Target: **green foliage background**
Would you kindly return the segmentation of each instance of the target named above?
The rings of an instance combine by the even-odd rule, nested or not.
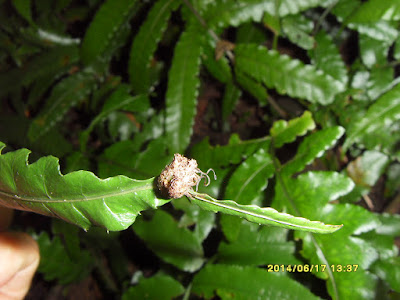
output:
[[[128,0],[40,0],[0,0],[0,98],[0,140],[9,147],[0,156],[0,202],[68,220],[87,230],[53,219],[50,227],[31,223],[28,229],[40,244],[42,260],[39,270],[45,280],[66,286],[97,274],[96,279],[104,295],[126,299],[216,299],[314,299],[390,299],[399,297],[400,263],[395,238],[400,236],[399,198],[400,174],[400,92],[398,63],[400,59],[400,5],[398,0],[216,0],[166,0],[150,1]],[[153,180],[178,151],[196,159],[202,170],[214,169],[219,178],[199,191],[220,199],[230,199],[241,205],[268,206],[295,216],[331,224],[343,224],[343,228],[331,234],[317,234],[277,227],[259,226],[233,216],[214,214],[215,204],[192,199],[193,205],[185,198],[170,201],[155,194]],[[142,265],[137,249],[152,253],[156,264]],[[112,231],[130,228],[123,232],[110,232],[90,225],[99,225]],[[206,96],[209,89],[217,89],[217,96]],[[258,114],[247,112],[243,107],[255,108]],[[373,205],[368,200],[380,189]],[[257,119],[257,128],[251,127],[251,119]],[[294,272],[294,265],[304,268]]]

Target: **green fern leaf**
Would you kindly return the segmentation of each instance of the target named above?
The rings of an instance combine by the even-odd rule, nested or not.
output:
[[[361,5],[357,11],[350,17],[349,22],[360,23],[371,23],[376,22],[381,20],[392,21],[396,21],[400,20],[400,2],[396,0],[369,0]]]
[[[306,99],[313,103],[319,103],[325,105],[333,102],[335,95],[342,91],[343,86],[330,76],[316,70],[314,66],[308,65],[304,65],[301,61],[293,59],[285,55],[281,55],[277,52],[272,50],[270,51],[263,47],[255,45],[239,45],[235,48],[236,60],[236,68],[262,82],[269,88],[274,88],[281,94],[287,94],[292,97]]]
[[[400,119],[400,85],[398,84],[392,89],[377,99],[375,103],[370,106],[364,117],[356,122],[350,123],[347,132],[347,138],[344,144],[344,149],[348,149],[353,144],[357,142],[364,143],[371,139],[371,137],[379,133],[380,130],[389,131],[396,130],[396,124]],[[375,142],[375,146],[380,147],[385,146],[380,144],[380,139],[372,139]]]
[[[212,147],[206,139],[194,146],[191,150],[191,156],[195,157],[200,167],[201,166],[211,166],[226,167],[230,164],[237,164],[241,162],[243,158],[245,158],[254,153],[261,148],[268,149],[271,141],[270,137],[241,141],[238,135],[232,135],[228,144],[223,146],[218,145]]]
[[[289,161],[282,167],[281,171],[282,175],[286,176],[290,176],[294,174],[303,170],[304,168],[318,157],[320,157],[324,154],[326,150],[332,147],[344,133],[344,127],[336,126],[332,127],[318,131],[306,137],[302,142],[299,147],[296,155],[293,159]]]
[[[150,64],[158,43],[160,41],[161,37],[167,26],[167,22],[173,10],[174,10],[180,5],[180,1],[170,0],[161,0],[154,5],[150,11],[144,23],[141,27],[133,42],[130,54],[129,67],[130,80],[136,93],[148,92],[150,88]]]
[[[204,299],[214,299],[216,294],[222,299],[239,299],[243,300],[250,299],[258,299],[262,300],[273,299],[303,299],[314,300],[321,299],[312,293],[304,286],[300,284],[289,276],[281,274],[281,269],[285,266],[275,265],[268,266],[277,266],[278,270],[273,270],[269,269],[246,266],[215,264],[208,263],[202,270],[195,275],[192,285],[192,291]]]
[[[342,88],[344,89],[347,83],[348,79],[346,67],[340,54],[339,50],[333,42],[329,35],[321,31],[315,36],[315,44],[313,49],[308,52],[313,61],[313,64],[317,67],[315,68],[322,70],[326,74],[331,76],[338,82],[342,84]]]
[[[214,6],[210,7],[204,16],[209,26],[216,28],[217,27],[237,26],[246,22],[251,21],[260,22],[265,12],[271,15],[277,15],[281,17],[291,14],[296,14],[311,7],[315,7],[322,4],[320,0],[299,0],[295,1],[289,0],[276,1],[254,0],[239,1],[219,1],[214,4]]]
[[[108,0],[99,9],[89,27],[82,43],[81,54],[83,62],[87,65],[91,64],[104,55],[110,47],[114,48],[115,39],[124,28],[124,27],[128,26],[128,22],[137,5],[137,1],[133,0]]]
[[[96,177],[93,173],[86,171],[77,171],[65,175],[61,174],[57,158],[51,156],[42,158],[32,164],[28,164],[28,156],[30,151],[25,149],[15,151],[0,155],[0,204],[12,208],[29,211],[59,218],[82,227],[86,230],[93,225],[101,226],[111,231],[124,230],[133,223],[140,211],[151,208],[155,208],[170,201],[157,198],[154,191],[153,178],[141,181],[122,176],[111,177],[103,180]],[[0,142],[0,150],[4,148],[4,144]]]
[[[191,192],[190,197],[191,201],[206,210],[217,212],[222,212],[231,215],[240,217],[252,222],[264,225],[271,225],[291,229],[319,233],[332,233],[340,229],[343,225],[331,225],[316,221],[311,221],[307,219],[290,215],[285,213],[281,213],[270,207],[263,208],[253,205],[242,205],[230,200],[217,200],[206,194],[202,194],[194,192]]]
[[[198,76],[200,64],[200,57],[202,50],[202,35],[197,26],[191,25],[186,30],[181,36],[179,41],[174,50],[174,56],[169,74],[168,86],[166,97],[166,129],[168,144],[172,153],[181,152],[185,149],[189,143],[192,132],[192,128],[196,111],[196,100],[198,92],[198,87],[200,83]]]
[[[66,78],[60,82],[54,87],[50,96],[47,100],[46,104],[37,117],[33,121],[28,132],[28,137],[33,141],[37,140],[63,118],[68,109],[75,105],[90,94],[95,84],[95,79],[93,75],[84,72],[80,72]]]
[[[271,137],[273,138],[273,146],[276,148],[281,148],[284,144],[292,142],[295,140],[297,136],[301,136],[305,135],[307,131],[315,129],[315,124],[313,120],[310,112],[305,111],[301,117],[293,119],[288,122],[284,120],[281,120],[274,122],[273,126],[270,130]]]

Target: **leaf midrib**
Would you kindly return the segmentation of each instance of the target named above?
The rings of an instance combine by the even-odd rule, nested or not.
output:
[[[78,199],[72,199],[54,198],[52,199],[35,197],[31,198],[26,196],[20,197],[17,195],[3,191],[0,191],[0,195],[4,195],[17,201],[21,201],[41,203],[65,203],[82,202],[99,200],[103,200],[106,198],[121,196],[140,191],[148,190],[149,189],[153,189],[153,183],[149,182],[142,186],[129,189],[117,192],[111,194],[107,193],[100,195],[85,197]]]
[[[240,207],[234,207],[228,203],[224,203],[221,201],[216,201],[211,199],[207,199],[211,196],[203,197],[203,194],[192,194],[191,196],[196,198],[198,200],[203,201],[212,205],[218,206],[226,209],[235,211],[243,214],[252,216],[258,218],[263,219],[287,226],[293,228],[298,228],[310,230],[312,232],[326,233],[333,232],[340,228],[340,225],[335,225],[325,224],[321,222],[308,220],[304,218],[300,217],[296,217],[288,215],[291,219],[295,219],[301,222],[301,221],[330,228],[331,229],[318,228],[311,226],[290,223],[289,221],[278,220],[275,218],[263,215],[255,212],[251,212],[245,209],[241,209]],[[272,208],[268,207],[267,209],[264,208],[264,210],[268,210],[278,215],[283,215]]]

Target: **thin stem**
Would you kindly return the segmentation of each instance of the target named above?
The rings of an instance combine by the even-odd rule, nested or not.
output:
[[[366,194],[367,195],[363,195],[363,198],[367,205],[370,210],[373,211],[374,209],[374,205],[370,197]]]
[[[280,116],[282,118],[286,119],[288,117],[288,113],[280,107],[273,97],[269,95],[268,94],[267,100],[271,106],[275,109]]]
[[[316,24],[312,33],[312,36],[315,36],[321,26],[321,25],[323,21],[330,12],[337,4],[340,1],[335,1],[337,2],[334,2],[325,9],[325,10],[318,19],[317,24]]]
[[[84,243],[87,245],[89,252],[91,252],[94,258],[95,267],[101,279],[104,284],[105,288],[113,292],[118,292],[119,290],[117,283],[110,271],[110,270],[106,265],[99,252],[90,245],[88,243]]]
[[[207,31],[210,35],[215,41],[218,44],[221,40],[217,34],[208,26],[206,22],[203,18],[196,10],[188,0],[183,0],[183,1],[185,4],[197,19],[200,23]],[[233,62],[234,60],[234,55],[232,51],[230,50],[228,50],[225,52],[228,58]]]

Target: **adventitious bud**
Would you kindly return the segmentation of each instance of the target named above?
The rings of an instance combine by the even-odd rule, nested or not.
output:
[[[162,195],[166,197],[175,199],[189,194],[189,193],[195,185],[197,190],[198,185],[202,178],[206,177],[208,181],[206,185],[209,185],[210,180],[207,174],[211,169],[206,173],[202,172],[198,167],[197,161],[194,159],[189,159],[185,157],[180,154],[175,154],[172,162],[164,168],[158,179],[158,187]],[[216,178],[215,173],[213,178]]]

